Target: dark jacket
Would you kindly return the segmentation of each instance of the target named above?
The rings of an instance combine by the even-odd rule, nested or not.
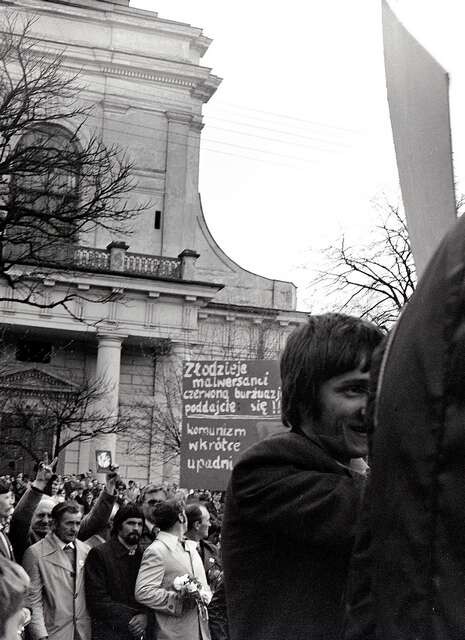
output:
[[[135,640],[128,628],[128,623],[133,616],[139,613],[147,613],[146,609],[137,602],[134,597],[135,584],[143,553],[139,547],[133,556],[129,555],[127,549],[115,537],[107,542],[95,547],[90,550],[85,563],[85,582],[87,606],[92,622],[92,640]]]
[[[207,540],[200,540],[198,546],[198,551],[203,563],[207,580],[213,593],[222,580],[222,566],[218,549],[215,545]]]
[[[327,453],[318,441],[293,433],[274,435],[247,450],[234,469],[227,493],[222,532],[222,555],[231,640],[327,640],[340,638],[343,613],[343,596],[364,479],[340,464]]]
[[[362,522],[350,585],[350,604],[347,631],[347,638],[391,640],[460,640],[465,637],[465,427],[465,217],[461,217],[446,237],[428,266],[413,296],[401,315],[388,346],[380,381],[371,446],[371,488],[363,509]]]
[[[155,539],[158,531],[158,528],[155,527],[150,530],[147,525],[145,521],[144,522],[142,533],[140,539],[139,545],[143,551],[150,546]]]
[[[229,631],[227,615],[226,600],[225,594],[224,581],[221,581],[214,592],[212,599],[208,607],[209,625],[211,640],[229,640]]]

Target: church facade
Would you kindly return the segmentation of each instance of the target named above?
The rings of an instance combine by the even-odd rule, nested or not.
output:
[[[292,328],[306,321],[306,314],[296,311],[296,289],[292,283],[269,279],[242,269],[222,251],[207,228],[198,191],[199,156],[203,106],[213,95],[221,82],[200,61],[211,42],[198,27],[159,18],[157,13],[131,8],[125,0],[106,1],[102,0],[12,0],[0,3],[2,14],[16,12],[20,18],[34,17],[33,32],[42,51],[63,51],[63,66],[70,72],[79,72],[83,89],[79,98],[93,109],[78,133],[85,139],[97,131],[106,144],[119,143],[128,153],[137,183],[130,196],[134,206],[143,201],[149,203],[125,229],[115,235],[104,230],[81,234],[69,254],[69,262],[60,273],[44,274],[37,286],[42,300],[48,304],[73,291],[69,312],[59,306],[32,307],[15,302],[15,295],[6,282],[1,284],[0,321],[3,332],[3,366],[0,370],[0,397],[9,398],[2,403],[2,429],[12,428],[12,396],[21,401],[31,433],[41,416],[64,399],[82,395],[83,381],[98,380],[102,388],[91,400],[98,409],[98,420],[105,416],[120,427],[97,429],[99,435],[91,439],[92,424],[79,428],[71,422],[64,423],[59,435],[61,444],[70,443],[59,451],[59,470],[63,473],[80,473],[95,468],[98,451],[109,451],[124,478],[143,482],[176,481],[180,409],[180,374],[183,358],[276,358]],[[19,443],[9,448],[0,473],[9,470],[29,471],[34,457]],[[39,441],[30,440],[30,447],[53,453],[58,433],[52,429]]]

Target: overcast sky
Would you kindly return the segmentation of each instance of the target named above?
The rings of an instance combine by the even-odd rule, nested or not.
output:
[[[372,202],[386,195],[392,203],[397,197],[397,176],[385,89],[380,3],[376,0],[288,0],[284,3],[273,0],[222,2],[215,0],[132,0],[132,5],[158,12],[159,17],[186,22],[200,28],[214,41],[201,62],[224,80],[204,111],[206,125],[202,134],[200,188],[206,220],[216,240],[228,255],[244,267],[265,276],[292,281],[299,286],[298,308],[318,310],[319,304],[305,285],[322,249],[338,239],[343,232],[356,241],[369,238],[376,220]],[[463,21],[465,10],[459,0],[392,0],[391,5],[405,24],[451,74],[451,91],[454,153],[459,182],[461,161],[460,140],[465,138],[461,114],[465,113],[463,94]]]

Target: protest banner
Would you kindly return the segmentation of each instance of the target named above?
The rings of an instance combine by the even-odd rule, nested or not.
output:
[[[112,455],[110,450],[97,449],[95,452],[96,462],[96,473],[106,473],[110,470],[112,463]]]
[[[432,56],[423,48],[400,22],[385,0],[383,4],[383,38],[388,102],[401,189],[410,240],[418,277],[422,274],[426,265],[446,232],[455,221],[456,215],[449,108],[448,75]]]
[[[283,428],[280,421],[281,409],[281,386],[278,362],[273,360],[200,360],[183,362],[183,392],[182,411],[181,466],[180,483],[183,488],[205,488],[219,490],[225,489],[234,464],[245,449],[262,438]]]

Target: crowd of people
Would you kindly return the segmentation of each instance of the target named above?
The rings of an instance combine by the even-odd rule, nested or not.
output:
[[[3,610],[0,604],[0,638],[10,639],[17,638],[17,629],[31,640],[47,638],[59,640],[151,639],[164,637],[162,631],[157,634],[154,610],[135,599],[136,580],[144,552],[158,537],[163,538],[163,520],[160,509],[183,520],[176,529],[177,535],[191,541],[191,549],[181,553],[180,576],[192,573],[192,562],[196,563],[195,573],[202,581],[202,596],[207,606],[212,592],[222,580],[219,543],[224,494],[220,492],[181,490],[175,485],[151,484],[141,487],[133,480],[124,483],[115,469],[108,473],[104,484],[90,471],[84,474],[61,477],[54,473],[52,466],[43,462],[37,465],[37,473],[32,481],[22,474],[0,476],[0,596],[4,594]],[[191,618],[201,603],[198,596],[183,586],[176,595],[180,606],[191,607]],[[216,624],[213,616],[207,626]]]
[[[382,354],[385,348],[385,337],[377,327],[357,318],[340,314],[313,316],[289,336],[281,359],[282,419],[287,431],[268,437],[249,448],[234,466],[226,494],[193,492],[152,484],[139,488],[130,482],[124,492],[116,470],[109,473],[102,488],[91,477],[63,481],[64,499],[51,488],[56,479],[51,466],[42,463],[15,506],[13,478],[0,479],[0,623],[0,640],[13,640],[12,628],[33,640],[324,640],[384,638],[382,616],[374,623],[367,613],[382,588],[373,591],[367,578],[377,566],[368,552],[370,536],[365,527],[371,508],[367,457],[373,432],[373,416]],[[443,637],[455,640],[462,635],[427,635],[411,635],[408,620],[392,638]],[[85,490],[94,495],[86,510]]]

